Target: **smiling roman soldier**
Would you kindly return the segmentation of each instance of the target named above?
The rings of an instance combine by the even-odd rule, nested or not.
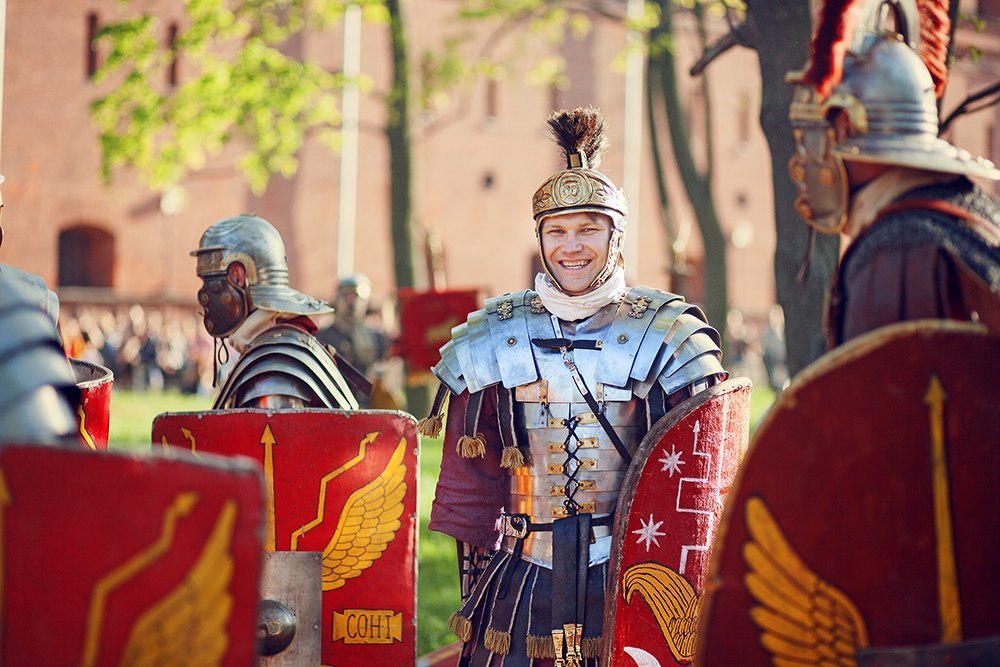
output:
[[[458,540],[464,604],[449,623],[465,644],[461,665],[597,665],[614,511],[628,464],[649,427],[676,404],[725,378],[717,332],[708,324],[701,310],[677,295],[644,286],[626,286],[622,249],[627,209],[623,192],[597,168],[607,146],[604,118],[591,108],[554,113],[547,122],[566,159],[566,168],[548,177],[533,196],[533,217],[544,271],[536,276],[534,289],[492,298],[454,331],[433,371],[442,382],[429,418],[420,423],[424,435],[438,434],[443,424],[445,400],[449,401],[442,466],[430,522],[431,527]]]

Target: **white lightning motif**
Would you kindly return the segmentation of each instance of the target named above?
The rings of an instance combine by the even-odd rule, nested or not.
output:
[[[644,650],[639,648],[629,646],[624,648],[624,652],[630,656],[635,662],[638,667],[662,667],[656,657]]]
[[[663,536],[666,534],[658,531],[659,527],[663,524],[663,521],[654,522],[652,514],[650,514],[649,521],[641,520],[642,528],[631,531],[639,536],[637,543],[641,545],[645,542],[646,551],[649,551],[651,544],[656,544],[659,548],[658,536]]]
[[[705,471],[701,476],[684,478],[679,481],[675,508],[677,512],[693,513],[706,515],[707,527],[700,543],[683,545],[681,549],[678,572],[683,575],[686,569],[687,557],[690,552],[707,552],[716,532],[715,517],[712,511],[685,506],[681,499],[684,494],[685,483],[714,489],[717,495],[721,485],[721,477],[723,470],[724,443],[720,442],[720,433],[712,433],[707,446],[699,446],[700,420],[696,420],[693,428],[694,440],[692,451],[693,456],[705,457]],[[721,433],[725,433],[729,414],[729,401],[727,396],[722,411]],[[713,461],[711,449],[719,453],[718,459]],[[696,491],[693,495],[697,497]]]
[[[671,478],[676,471],[680,475],[680,466],[686,463],[681,458],[683,452],[676,452],[675,445],[671,445],[672,449],[670,454],[667,455],[664,448],[664,456],[658,461],[664,464],[661,471],[669,471]]]

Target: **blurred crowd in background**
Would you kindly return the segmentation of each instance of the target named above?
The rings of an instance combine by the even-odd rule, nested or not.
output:
[[[70,304],[64,303],[60,311],[59,328],[67,356],[98,364],[110,369],[114,375],[114,388],[135,391],[177,391],[184,394],[213,396],[214,342],[205,330],[200,313],[193,308],[174,305],[163,306]],[[372,304],[370,282],[360,275],[343,280],[331,301],[338,311],[336,315],[317,318],[319,340],[334,346],[338,354],[375,384],[374,394],[362,406],[401,410],[405,400],[402,394],[404,370],[395,346],[394,303]]]
[[[64,305],[60,317],[60,328],[67,355],[107,367],[114,373],[115,388],[142,391],[174,390],[182,393],[209,396],[213,394],[213,340],[205,331],[199,314],[192,309],[177,306],[149,307],[134,304],[121,306],[99,305]],[[768,386],[777,394],[786,387],[790,379],[785,361],[784,320],[780,306],[773,306],[764,322],[746,319],[739,310],[731,310],[727,320],[725,366],[732,376],[749,376],[757,387]],[[368,294],[363,294],[362,311],[356,320],[346,317],[350,311],[340,293],[334,300],[339,302],[342,326],[350,322],[353,330],[364,335],[363,340],[378,339],[378,350],[350,344],[331,322],[322,322],[321,339],[334,345],[371,380],[379,380],[378,389],[391,391],[400,402],[403,370],[386,329],[382,308],[368,309]]]
[[[741,311],[732,308],[727,315],[725,353],[723,364],[732,377],[749,377],[756,387],[768,386],[776,395],[789,385],[790,377],[786,362],[786,354],[784,316],[782,308],[775,304],[768,312],[766,320],[762,322],[755,322],[745,319]]]
[[[115,388],[143,391],[175,390],[187,394],[212,395],[213,342],[204,329],[200,317],[192,311],[173,307],[155,308],[134,304],[130,306],[64,306],[60,315],[60,329],[67,356],[102,365],[113,371]]]

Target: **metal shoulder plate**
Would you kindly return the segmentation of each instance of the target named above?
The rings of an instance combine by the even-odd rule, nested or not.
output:
[[[51,290],[47,286],[43,279],[39,276],[4,264],[0,264],[0,274],[5,282],[16,282],[25,298],[31,303],[35,304],[47,314],[53,323],[57,323],[59,318],[59,310],[60,306],[58,296]]]
[[[45,311],[36,306],[25,288],[6,273],[0,276],[0,332],[0,374],[4,379],[0,386],[0,440],[48,441],[67,434],[73,430],[79,395],[75,377],[62,349],[55,326]]]
[[[473,393],[502,382],[505,387],[513,387],[533,382],[539,377],[531,347],[529,327],[533,318],[544,315],[545,311],[534,291],[526,290],[519,293],[505,295],[487,300],[483,309],[470,313],[466,322],[452,329],[452,339],[441,348],[441,361],[431,370],[456,395],[467,389]]]
[[[596,373],[596,380],[608,385],[622,387],[631,379],[635,381],[635,394],[643,399],[659,377],[668,393],[693,381],[723,371],[719,361],[721,354],[719,334],[706,322],[704,314],[697,306],[687,303],[681,296],[644,286],[637,286],[630,290],[619,308],[619,314],[609,332]]]
[[[246,400],[268,394],[282,394],[301,397],[308,403],[317,398],[326,408],[355,409],[359,406],[334,360],[325,347],[309,334],[291,326],[278,326],[257,337],[240,359],[228,378],[215,403],[215,407],[222,407],[235,398]]]

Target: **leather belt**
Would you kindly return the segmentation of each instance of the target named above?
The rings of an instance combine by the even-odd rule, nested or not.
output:
[[[553,522],[537,523],[531,521],[529,515],[523,514],[509,514],[503,513],[501,517],[501,531],[504,536],[523,539],[531,532],[553,532]],[[612,525],[614,516],[613,513],[591,519],[589,523],[591,527]]]

